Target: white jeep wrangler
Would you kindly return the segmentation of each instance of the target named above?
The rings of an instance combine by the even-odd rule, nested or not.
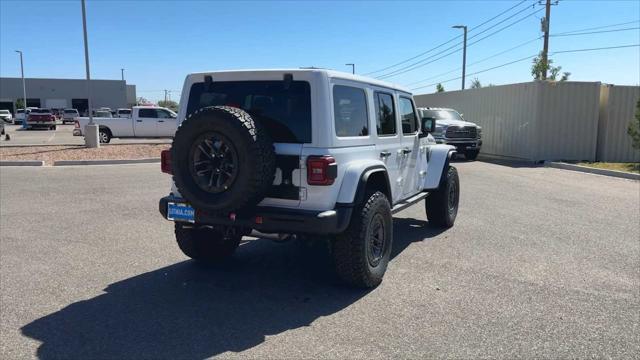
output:
[[[175,233],[179,247],[188,256],[196,260],[215,261],[231,255],[244,235],[281,239],[300,237],[329,239],[338,275],[348,283],[362,287],[374,287],[381,282],[390,258],[393,236],[392,214],[424,199],[428,224],[440,227],[452,227],[457,214],[459,195],[458,171],[448,164],[455,147],[436,143],[430,134],[436,125],[432,119],[420,120],[410,92],[391,84],[372,79],[339,72],[315,69],[228,71],[190,74],[186,77],[178,117],[179,125],[171,149],[162,153],[162,170],[173,175],[174,184],[169,196],[160,199],[159,210],[164,217],[175,222]]]

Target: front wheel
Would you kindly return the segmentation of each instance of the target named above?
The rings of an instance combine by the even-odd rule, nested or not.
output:
[[[351,222],[345,233],[338,235],[332,243],[332,251],[337,274],[342,280],[357,287],[372,288],[380,284],[386,271],[390,257],[393,239],[393,224],[390,203],[384,194],[380,192],[374,192],[360,207],[355,209]]]
[[[108,130],[104,129],[100,129],[99,132],[99,139],[100,143],[109,143],[111,138],[111,135]]]
[[[453,226],[457,215],[458,209],[460,190],[459,179],[456,167],[449,166],[446,172],[443,176],[440,186],[436,191],[429,194],[425,200],[425,205],[427,217],[429,224],[442,228],[449,228]]]
[[[197,261],[210,262],[214,262],[222,260],[232,255],[240,243],[242,236],[236,233],[232,233],[226,234],[219,230],[208,227],[191,226],[175,223],[175,234],[178,245],[182,252],[187,256]]]

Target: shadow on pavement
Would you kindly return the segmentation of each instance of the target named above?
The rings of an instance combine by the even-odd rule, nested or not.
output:
[[[85,359],[108,358],[143,358],[200,359],[229,351],[237,352],[249,349],[265,341],[265,337],[309,325],[320,317],[337,313],[368,294],[369,290],[359,290],[342,286],[333,274],[329,252],[325,243],[319,242],[307,245],[301,242],[278,244],[263,240],[243,242],[234,258],[223,264],[212,266],[203,266],[191,261],[185,261],[136,276],[109,285],[103,294],[91,299],[74,303],[56,312],[31,322],[21,329],[24,335],[42,342],[36,354],[41,358]],[[394,258],[413,242],[426,240],[442,232],[428,228],[425,221],[410,219],[396,219],[394,223]]]

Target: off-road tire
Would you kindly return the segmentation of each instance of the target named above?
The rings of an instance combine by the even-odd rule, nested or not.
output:
[[[108,129],[104,128],[99,128],[99,132],[98,136],[100,144],[101,143],[109,143],[111,139],[111,133]]]
[[[380,192],[375,192],[362,204],[354,209],[350,225],[344,233],[336,236],[332,243],[332,253],[337,274],[342,280],[349,284],[357,287],[372,288],[380,284],[386,271],[390,257],[393,240],[393,222],[390,203],[384,194]],[[382,232],[385,238],[382,248],[382,256],[374,266],[370,260],[370,248],[374,221],[378,216],[384,227]]]
[[[195,260],[205,262],[214,262],[222,260],[232,255],[238,247],[243,236],[237,235],[232,235],[227,237],[221,232],[209,227],[192,227],[175,222],[175,236],[179,247],[185,255]]]
[[[465,154],[465,159],[471,161],[476,160],[477,156],[478,158],[479,150],[467,150],[463,153]]]
[[[266,130],[245,111],[238,108],[226,106],[216,106],[203,108],[190,115],[184,120],[176,131],[171,150],[173,173],[173,179],[181,195],[195,207],[218,213],[225,213],[255,205],[263,199],[273,182],[276,168],[275,163],[276,158],[273,144]],[[232,184],[224,191],[215,193],[206,191],[199,186],[190,173],[191,151],[192,146],[199,137],[208,133],[219,134],[227,138],[233,146],[238,158],[238,172]]]
[[[443,175],[438,190],[430,193],[425,200],[425,206],[427,218],[430,225],[441,228],[449,228],[453,226],[457,215],[459,199],[459,193],[460,189],[458,173],[455,167],[449,166],[447,170]]]

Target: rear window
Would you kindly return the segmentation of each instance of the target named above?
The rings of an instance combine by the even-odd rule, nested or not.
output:
[[[203,83],[194,83],[191,88],[187,108],[187,115],[192,113],[203,107],[212,106],[231,106],[241,108],[260,121],[267,130],[274,142],[289,143],[311,143],[311,107],[310,84],[305,81],[292,81],[287,88],[284,81],[255,81],[215,82],[207,84]]]
[[[9,114],[9,110],[0,110],[0,113],[5,114]]]
[[[131,114],[131,110],[118,110],[118,113],[121,114]]]
[[[76,110],[64,110],[64,113],[71,114],[76,114],[79,112]]]
[[[33,109],[31,112],[35,114],[51,114],[51,110],[49,109]]]

